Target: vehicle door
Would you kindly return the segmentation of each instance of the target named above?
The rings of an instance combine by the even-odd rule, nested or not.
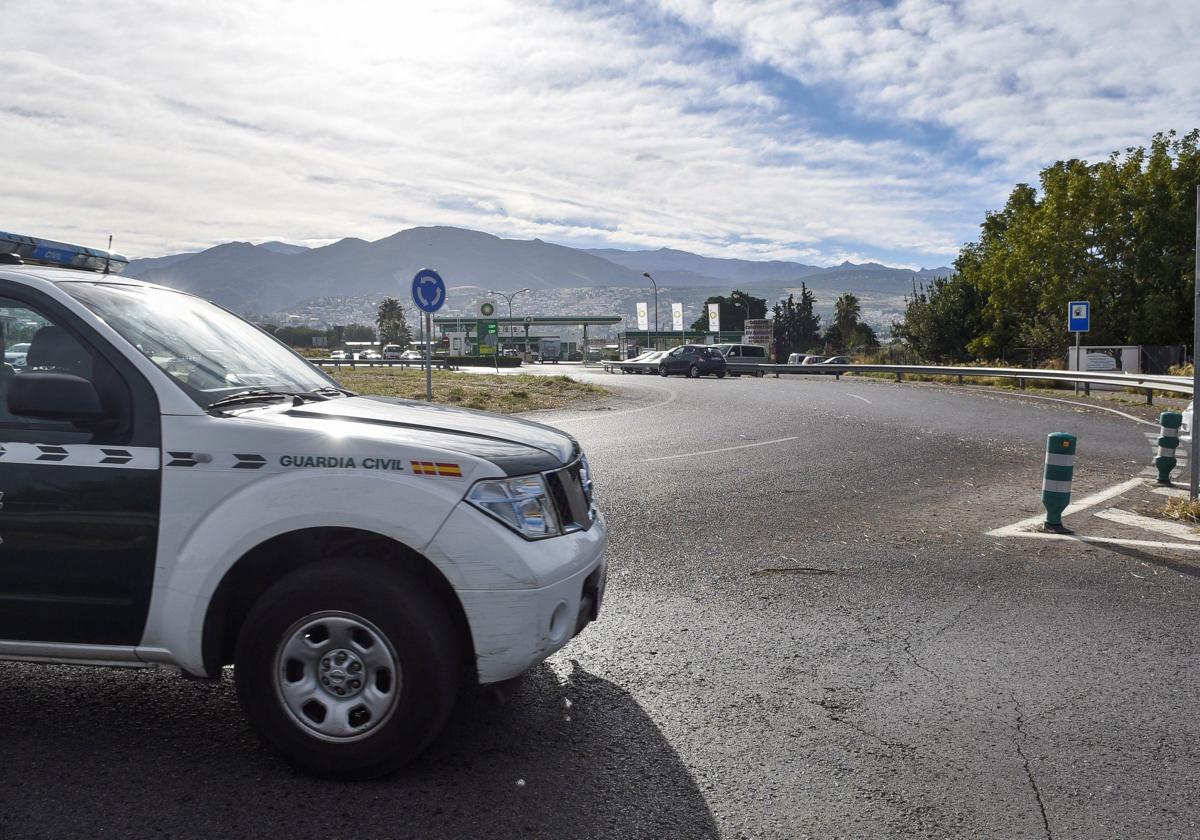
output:
[[[680,373],[687,369],[687,360],[685,354],[686,348],[682,347],[678,347],[669,352],[662,360],[662,364],[666,365],[668,373]]]
[[[52,299],[17,284],[0,281],[0,328],[6,342],[29,341],[24,367],[0,372],[0,639],[11,640],[131,646],[140,643],[148,610],[154,574],[161,489],[159,411],[153,389],[133,366],[86,324]],[[10,412],[13,397],[35,385],[62,383],[48,374],[77,376],[93,384],[104,416],[78,423]],[[24,408],[49,405],[29,398]]]

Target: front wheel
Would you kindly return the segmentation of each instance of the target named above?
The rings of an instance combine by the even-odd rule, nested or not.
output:
[[[668,376],[668,367],[664,364],[660,364],[658,370],[660,376],[664,377],[664,378]]]
[[[422,751],[442,728],[453,706],[459,683],[459,647],[455,627],[436,596],[419,581],[397,571],[392,564],[373,561],[334,561],[296,571],[271,587],[253,607],[239,635],[235,655],[235,679],[238,696],[251,722],[271,746],[312,774],[338,779],[366,779],[394,772]]]
[[[726,371],[717,371],[716,375],[718,379],[723,379],[726,375]]]
[[[699,378],[700,374],[699,366],[693,364],[688,370],[687,374],[689,378]]]

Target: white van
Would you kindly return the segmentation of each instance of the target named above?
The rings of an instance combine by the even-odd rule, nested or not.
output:
[[[740,344],[717,344],[713,346],[724,356],[729,367],[729,373],[735,377],[741,374],[734,363],[741,362],[753,364],[763,364],[768,362],[767,353],[767,348],[760,345]],[[762,371],[752,371],[746,370],[745,374],[761,377],[766,374]]]

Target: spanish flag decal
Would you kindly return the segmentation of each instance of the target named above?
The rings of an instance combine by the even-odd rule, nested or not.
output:
[[[417,475],[436,477],[463,478],[463,473],[459,464],[453,463],[418,461],[411,461],[412,472]]]

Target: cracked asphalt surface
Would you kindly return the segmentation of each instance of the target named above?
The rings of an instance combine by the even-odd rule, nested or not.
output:
[[[984,532],[1038,513],[1044,436],[1055,430],[1079,435],[1076,497],[1134,477],[1150,458],[1142,426],[1113,414],[978,390],[811,377],[691,381],[588,373],[582,375],[622,389],[600,408],[541,415],[577,436],[590,456],[611,530],[610,584],[601,620],[522,682],[504,703],[467,694],[444,735],[414,767],[391,778],[364,784],[325,783],[298,774],[258,744],[241,715],[229,681],[194,684],[172,673],[0,664],[0,835],[4,837],[322,837],[836,838],[867,837],[1115,838],[1200,836],[1200,725],[1192,711],[1199,692],[1200,561],[1194,556],[1065,542],[992,538]]]

